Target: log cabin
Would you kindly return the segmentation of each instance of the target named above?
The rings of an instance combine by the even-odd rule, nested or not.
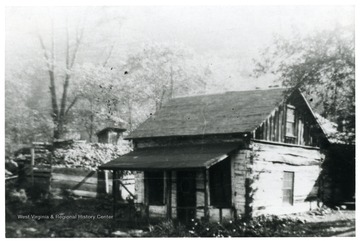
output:
[[[194,218],[217,221],[261,214],[279,214],[305,211],[316,207],[318,199],[319,179],[323,158],[322,147],[326,137],[307,101],[299,90],[291,91],[279,88],[275,89],[229,92],[218,94],[184,97],[171,99],[158,111],[143,123],[126,138],[133,141],[134,151],[102,165],[100,169],[113,171],[114,175],[123,170],[135,171],[136,181],[135,186],[137,202],[143,204],[149,217],[178,219],[186,222]]]

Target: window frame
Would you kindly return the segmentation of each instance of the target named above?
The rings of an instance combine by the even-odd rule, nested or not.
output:
[[[296,110],[295,106],[289,104],[287,106],[286,104],[286,109],[285,132],[285,142],[288,143],[295,143],[297,137],[296,134]],[[293,115],[291,119],[293,119],[294,120],[289,120],[289,111],[290,109],[293,113]],[[288,132],[288,124],[291,124],[292,126],[292,133]]]

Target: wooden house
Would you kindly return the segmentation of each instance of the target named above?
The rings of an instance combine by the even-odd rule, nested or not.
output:
[[[111,170],[115,173],[122,170],[131,170],[136,172],[136,202],[144,204],[150,217],[160,217],[175,218],[186,221],[195,218],[203,218],[216,221],[235,218],[244,215],[254,215],[266,213],[275,214],[304,211],[316,207],[318,182],[323,156],[321,146],[325,136],[304,96],[298,90],[286,94],[287,89],[268,89],[186,97],[172,99],[128,136],[134,143],[135,151],[102,165],[100,169]]]
[[[126,130],[125,128],[116,126],[109,126],[103,129],[102,129],[96,133],[98,140],[99,143],[108,143],[116,145],[121,143],[121,142],[123,138],[123,134]]]

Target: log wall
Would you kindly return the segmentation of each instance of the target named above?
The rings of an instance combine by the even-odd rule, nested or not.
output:
[[[249,167],[249,177],[253,181],[250,188],[253,190],[252,203],[253,214],[256,215],[265,213],[274,214],[290,213],[306,211],[316,207],[318,197],[319,179],[321,171],[321,164],[324,157],[318,149],[310,149],[298,147],[287,146],[264,143],[254,142],[253,147],[252,161]],[[285,171],[294,173],[293,201],[293,205],[283,203],[283,179]]]
[[[192,137],[168,137],[150,138],[134,139],[133,141],[136,148],[158,147],[167,146],[195,145],[206,144],[211,144],[231,142],[236,142],[240,144],[246,144],[249,140],[250,136],[247,134],[215,134],[211,135]]]
[[[238,216],[245,214],[246,196],[246,191],[245,187],[247,174],[247,169],[248,161],[250,157],[250,150],[241,150],[232,156],[231,162],[232,188],[232,200],[233,206],[235,210],[235,215]]]
[[[289,144],[274,143],[256,140],[251,142],[248,149],[242,149],[231,155],[232,199],[232,203],[231,208],[224,208],[220,209],[211,205],[210,200],[210,192],[207,196],[208,210],[209,217],[211,221],[218,221],[235,218],[247,214],[251,206],[253,216],[265,213],[274,214],[289,213],[305,211],[316,207],[316,203],[318,200],[318,191],[319,185],[318,180],[321,170],[320,166],[324,158],[319,148],[313,147],[302,147]],[[204,187],[204,171],[200,170],[196,172],[196,218],[200,219],[205,216],[205,194],[204,190],[209,189],[208,183]],[[289,205],[283,204],[283,179],[285,171],[294,173],[293,205]],[[171,214],[172,218],[177,218],[176,212],[177,210],[176,199],[177,195],[176,188],[176,171],[172,171],[171,190]],[[145,202],[145,190],[144,186],[143,173],[139,172],[136,176],[136,193],[138,196],[138,202]],[[166,204],[161,206],[150,206],[149,211],[150,217],[166,217],[167,210]]]

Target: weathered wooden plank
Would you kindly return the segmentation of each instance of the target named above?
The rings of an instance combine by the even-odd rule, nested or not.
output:
[[[105,170],[104,173],[104,178],[105,184],[104,182],[105,188],[105,193],[108,193],[109,195],[110,191],[110,187],[109,182],[110,184],[109,178],[109,174],[108,170]]]
[[[285,155],[296,156],[313,159],[316,160],[321,160],[323,157],[319,149],[315,148],[305,148],[294,146],[277,145],[265,143],[257,142],[254,141],[252,147],[253,145],[253,150],[257,152],[257,154],[274,154],[272,155],[278,154]]]
[[[285,142],[286,128],[286,106],[285,103],[282,107],[282,129],[281,142]]]
[[[53,167],[52,169],[52,173],[57,173],[73,175],[88,175],[96,177],[97,176],[97,172],[95,171],[84,169],[79,168],[75,168],[57,167]]]
[[[170,219],[172,218],[172,209],[171,211],[172,205],[172,173],[171,171],[167,171],[166,174],[166,186],[165,184],[166,190],[166,205],[167,209],[166,214],[167,214],[167,218]]]
[[[270,140],[271,140],[271,127],[269,118],[266,120],[267,124],[267,138],[265,139]]]
[[[142,203],[144,203],[145,199],[144,194],[145,190],[144,185],[144,172],[136,172],[135,175],[135,192],[137,196],[137,202]]]
[[[267,140],[268,138],[268,122],[269,121],[265,120],[264,125],[264,140]]]
[[[208,219],[209,219],[209,188],[209,181],[208,183],[209,177],[209,170],[207,169],[203,171],[204,179],[205,192],[204,193],[204,201],[205,203],[204,208],[205,218]]]
[[[84,190],[91,191],[95,191],[96,193],[97,188],[97,184],[85,183],[79,184],[78,182],[74,182],[70,180],[62,180],[60,181],[52,181],[51,184],[51,188],[56,188],[71,189]]]
[[[239,152],[232,156],[233,166],[234,171],[233,172],[233,178],[232,182],[233,186],[232,191],[233,204],[238,214],[243,214],[245,211],[245,182],[247,170],[247,156],[249,151],[247,150],[240,150]]]
[[[161,206],[149,205],[149,213],[150,217],[165,218],[166,216],[167,211],[167,207],[165,205]]]
[[[265,141],[266,137],[266,124],[264,121],[262,124],[262,139],[264,139]]]
[[[303,125],[301,117],[299,120],[299,131],[298,136],[299,136],[298,140],[299,139],[298,143],[299,145],[303,145],[303,134],[302,136],[303,130]]]
[[[206,206],[205,205],[205,192],[203,191],[204,192],[197,191],[196,194],[196,206],[199,207],[201,206],[202,207]]]
[[[275,122],[274,115],[271,115],[270,119],[271,123],[270,136],[271,141],[274,141],[274,135],[275,127],[274,129],[275,124],[274,120]]]
[[[177,175],[176,171],[172,171],[171,175],[172,185],[171,191],[171,195],[172,203],[171,201],[172,211],[171,209],[172,218],[176,218],[177,216],[177,190],[176,179]]]
[[[47,173],[37,173],[35,172],[33,176],[35,178],[50,178],[51,176],[51,174]],[[29,174],[26,174],[27,177],[31,179],[31,176],[33,175]]]
[[[203,138],[203,137],[199,135],[198,137],[182,137],[180,138],[172,137],[156,138],[158,139],[151,138],[140,140],[139,139],[136,143],[138,148],[155,147],[172,145],[173,146],[186,145],[209,144],[214,144],[228,142],[234,142],[245,143],[244,138],[242,134],[218,134],[209,136],[207,138]]]
[[[80,182],[93,183],[97,183],[98,180],[97,177],[91,177],[81,176],[73,175],[58,173],[53,173],[51,177],[51,180],[55,181],[60,180],[69,180],[75,182]]]
[[[69,189],[67,190],[77,196],[88,197],[95,198],[97,196],[97,192],[95,190],[95,192],[83,190],[71,190]],[[61,195],[61,194],[63,190],[64,189],[58,188],[53,188],[52,190],[51,188],[51,193],[52,193],[56,194]]]

